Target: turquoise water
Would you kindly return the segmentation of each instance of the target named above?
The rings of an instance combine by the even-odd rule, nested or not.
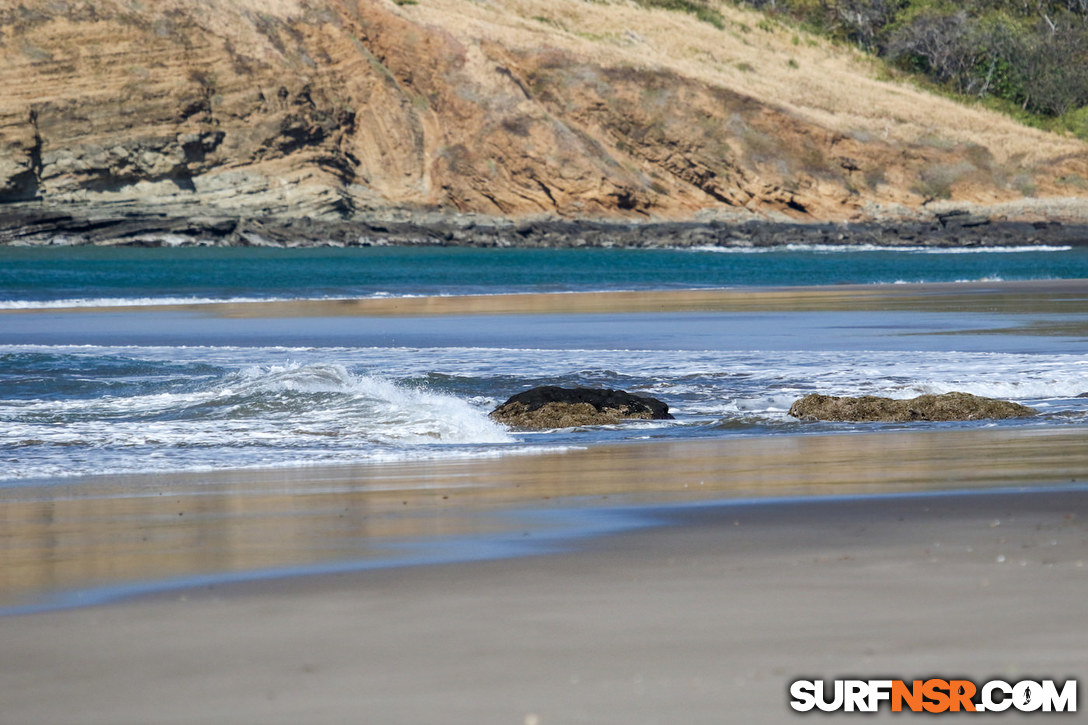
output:
[[[285,299],[400,295],[758,286],[773,286],[1088,278],[1088,248],[1016,248],[1009,250],[929,250],[895,251],[833,247],[751,251],[560,249],[386,248],[243,249],[239,248],[8,248],[0,248],[0,306],[33,306],[58,301],[92,304],[104,300],[138,303],[157,300]]]
[[[1088,343],[1076,330],[1088,323],[1088,307],[1039,314],[1007,309],[965,316],[954,309],[656,313],[378,318],[236,318],[217,316],[211,307],[169,310],[139,308],[157,302],[588,290],[856,284],[891,282],[1088,278],[1088,250],[896,251],[815,248],[748,252],[653,250],[309,249],[0,248],[0,488],[37,480],[77,480],[79,476],[494,455],[623,441],[857,431],[858,425],[803,423],[786,415],[792,401],[808,393],[904,397],[955,390],[1025,402],[1040,409],[1041,417],[999,425],[1084,425],[1088,417]],[[487,412],[517,391],[542,384],[620,388],[658,397],[671,406],[676,420],[535,433],[508,430],[488,419]],[[1031,325],[1057,332],[1033,335]],[[107,303],[123,309],[93,309]]]

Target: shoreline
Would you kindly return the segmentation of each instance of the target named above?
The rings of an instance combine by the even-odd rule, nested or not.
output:
[[[268,247],[433,246],[551,248],[687,248],[695,247],[768,248],[790,245],[849,245],[887,247],[937,247],[1088,246],[1088,214],[1079,200],[1042,200],[1011,214],[999,206],[952,205],[903,217],[861,219],[854,221],[744,219],[671,221],[667,220],[582,220],[557,218],[523,219],[419,211],[352,219],[270,216],[196,208],[190,210],[148,211],[141,208],[20,204],[0,205],[0,245],[35,246],[115,245],[122,246],[245,246]],[[1067,210],[1059,201],[1077,202]],[[1057,214],[1049,208],[1058,203]]]
[[[226,711],[236,720],[268,723],[369,721],[475,723],[648,722],[720,723],[723,713],[752,724],[789,719],[788,684],[798,678],[954,676],[973,680],[1083,677],[1088,636],[1081,625],[1088,582],[1083,528],[1088,518],[1088,492],[1082,490],[954,493],[929,496],[878,496],[785,503],[712,504],[642,510],[659,525],[582,540],[572,548],[542,556],[319,575],[158,593],[110,605],[0,618],[0,682],[6,715],[21,723],[219,723]],[[870,718],[895,719],[886,709]]]
[[[0,315],[20,315],[113,312],[195,312],[223,318],[304,317],[423,317],[457,315],[584,314],[647,312],[729,312],[941,309],[953,304],[960,311],[991,311],[996,308],[1008,312],[1081,312],[1080,303],[1088,292],[1088,279],[939,282],[829,285],[820,286],[699,288],[672,290],[636,290],[392,296],[325,299],[213,300],[188,303],[183,301],[122,305],[52,305],[0,308]]]
[[[521,522],[521,534],[503,529],[496,523],[494,533],[445,534],[435,542],[424,539],[396,540],[391,556],[348,560],[334,560],[294,566],[227,572],[199,573],[164,579],[146,579],[104,586],[62,591],[41,600],[0,607],[0,620],[103,607],[113,608],[148,602],[199,599],[206,596],[232,597],[291,591],[312,581],[322,588],[347,577],[358,578],[386,572],[401,572],[421,568],[452,568],[548,557],[573,556],[603,548],[618,548],[623,538],[663,530],[696,526],[715,519],[735,521],[754,512],[763,517],[790,520],[821,518],[820,511],[877,509],[914,505],[927,513],[940,509],[941,518],[954,515],[942,506],[950,502],[955,506],[980,502],[972,511],[975,516],[989,508],[1003,508],[1010,512],[1033,508],[1030,500],[1088,499],[1088,482],[1059,485],[1006,485],[989,488],[961,488],[836,494],[832,493],[720,498],[690,501],[624,502],[622,493],[616,505],[562,504],[549,508],[515,508],[475,513],[498,521]],[[1009,502],[1021,503],[1014,509]]]
[[[874,494],[1084,486],[1088,462],[1083,427],[1029,427],[962,430],[929,430],[807,434],[661,442],[644,441],[490,458],[431,460],[287,468],[111,475],[34,482],[5,488],[5,533],[24,543],[16,550],[0,551],[0,608],[25,608],[86,591],[100,599],[184,581],[226,583],[234,578],[291,576],[329,568],[399,567],[417,560],[449,561],[468,551],[470,559],[548,538],[563,541],[563,516],[590,516],[579,523],[584,529],[612,523],[608,509],[745,499],[798,499],[815,502],[827,497],[866,497]]]

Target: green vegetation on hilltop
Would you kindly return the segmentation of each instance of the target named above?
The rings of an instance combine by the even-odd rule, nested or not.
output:
[[[1030,122],[1071,131],[1088,140],[1088,0],[969,0],[961,3],[944,0],[739,0],[740,3],[795,21],[816,32],[857,45],[902,70],[917,73],[943,89],[960,95],[989,100]]]

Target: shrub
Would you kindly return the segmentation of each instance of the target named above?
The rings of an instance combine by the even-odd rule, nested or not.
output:
[[[951,93],[1007,102],[1041,119],[1061,119],[1059,125],[1084,138],[1088,133],[1078,116],[1067,122],[1066,117],[1088,107],[1088,0],[972,0],[957,3],[946,0],[743,0],[743,4],[786,17],[834,39],[849,41],[907,71],[919,74]],[[1044,123],[1020,118],[1036,126]]]

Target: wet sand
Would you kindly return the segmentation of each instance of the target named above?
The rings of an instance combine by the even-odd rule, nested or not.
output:
[[[230,317],[298,316],[303,317],[356,315],[397,317],[451,315],[563,314],[600,314],[646,312],[788,312],[853,310],[884,311],[895,310],[1028,313],[1083,312],[1088,280],[1044,280],[1038,281],[987,283],[983,282],[828,286],[775,288],[630,291],[409,297],[327,301],[294,301],[216,305],[213,314]]]
[[[469,315],[564,314],[592,314],[666,312],[883,311],[899,310],[1003,313],[1014,314],[1049,313],[1083,313],[1088,287],[1088,279],[1057,280],[855,285],[701,289],[394,297],[322,300],[281,300],[262,302],[180,304],[13,309],[0,309],[0,315],[44,315],[63,311],[91,313],[149,311],[180,311],[199,312],[218,317],[236,318],[365,316],[370,317],[408,317]]]
[[[22,723],[458,723],[774,723],[788,720],[787,684],[797,678],[963,676],[971,679],[1084,676],[1088,638],[1083,619],[1087,584],[1088,493],[1071,493],[999,494],[731,506],[651,511],[667,523],[662,527],[592,540],[575,553],[286,580],[203,590],[117,605],[0,620],[0,684],[5,722]]]
[[[26,592],[222,572],[185,588],[133,589],[113,604],[0,617],[0,713],[12,723],[341,723],[779,722],[788,717],[787,684],[798,677],[956,675],[972,679],[1082,676],[1088,667],[1084,604],[1088,599],[1088,454],[1084,429],[1002,429],[762,438],[612,446],[534,456],[270,472],[248,471],[157,478],[149,491],[124,478],[14,489],[4,507],[5,557],[3,590]],[[232,581],[231,573],[287,562],[291,551],[312,575]],[[354,555],[357,565],[323,570],[320,564]]]
[[[658,442],[643,441],[545,453],[378,464],[95,477],[5,488],[0,513],[0,608],[51,602],[50,596],[82,589],[74,603],[108,600],[152,583],[177,581],[178,587],[200,581],[299,573],[347,562],[369,567],[518,553],[541,537],[574,537],[612,526],[593,524],[623,506],[730,499],[836,496],[1021,486],[1033,487],[1088,483],[1088,429],[1036,427],[760,437]],[[561,514],[572,510],[586,515],[572,523]]]

